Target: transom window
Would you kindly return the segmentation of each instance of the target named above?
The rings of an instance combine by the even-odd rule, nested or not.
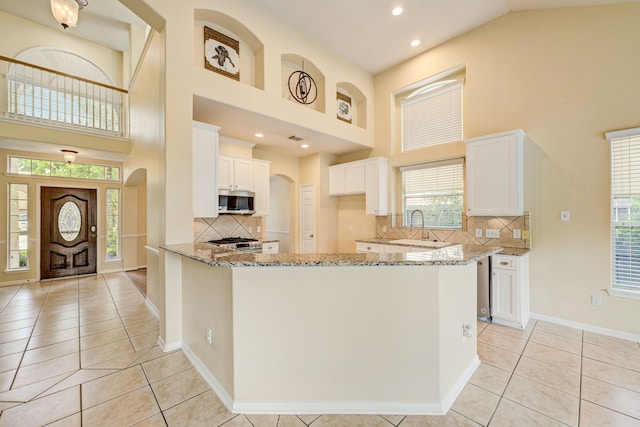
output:
[[[429,163],[405,167],[401,167],[403,188],[403,214],[405,226],[422,226],[422,216],[424,217],[424,226],[432,228],[462,228],[462,220],[464,191],[463,158],[449,161]],[[413,215],[413,224],[411,220],[413,211],[421,211],[422,215]]]
[[[55,161],[43,159],[9,156],[9,165],[8,172],[14,174],[51,177],[93,180],[119,182],[120,180],[120,168],[116,166],[101,165],[77,163],[69,163],[62,161]]]
[[[640,128],[636,128],[606,133],[606,137],[610,141],[611,155],[611,221],[612,243],[612,284],[609,292],[616,295],[640,298]]]

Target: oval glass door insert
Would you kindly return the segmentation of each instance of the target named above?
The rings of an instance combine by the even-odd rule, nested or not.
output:
[[[58,220],[58,225],[59,231],[63,239],[70,242],[76,239],[79,234],[81,225],[81,212],[77,205],[73,202],[67,200],[59,211]]]

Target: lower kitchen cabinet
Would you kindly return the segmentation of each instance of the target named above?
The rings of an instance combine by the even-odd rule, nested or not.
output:
[[[524,329],[529,319],[529,263],[528,254],[520,256],[502,255],[492,255],[491,300],[491,314],[493,322],[507,326]]]
[[[262,253],[265,254],[275,254],[279,253],[279,242],[264,242],[262,246]]]
[[[385,244],[382,244],[370,243],[362,242],[356,242],[356,252],[359,253],[384,253]]]

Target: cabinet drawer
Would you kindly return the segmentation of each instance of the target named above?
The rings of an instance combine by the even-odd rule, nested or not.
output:
[[[511,256],[501,255],[494,255],[493,260],[492,269],[504,269],[515,270],[517,267],[517,260]]]
[[[383,253],[384,251],[384,245],[380,244],[361,242],[356,242],[356,252],[359,253]]]

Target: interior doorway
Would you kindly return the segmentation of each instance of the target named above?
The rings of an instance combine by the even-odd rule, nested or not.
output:
[[[270,177],[270,201],[269,214],[266,218],[266,239],[279,240],[279,253],[291,253],[291,212],[292,208],[291,201],[291,196],[292,182],[285,177],[278,175],[274,175]]]
[[[97,189],[64,188],[54,187],[41,187],[41,279],[57,278],[96,273],[97,269]]]

